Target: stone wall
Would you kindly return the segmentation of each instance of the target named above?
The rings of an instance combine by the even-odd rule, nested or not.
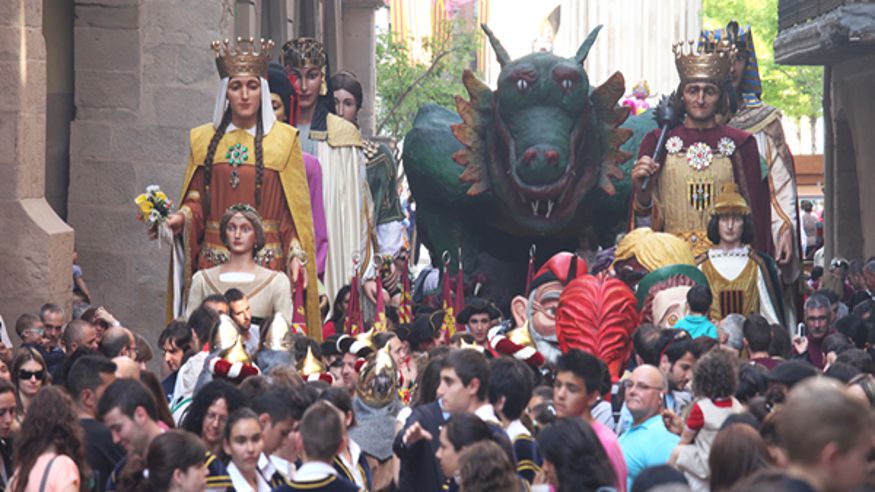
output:
[[[0,291],[0,313],[11,328],[19,314],[36,311],[42,303],[50,301],[69,307],[72,265],[73,233],[57,216],[45,199],[46,61],[45,43],[42,32],[42,2],[30,0],[8,0],[0,3],[0,84],[4,88],[0,93],[0,208]]]
[[[831,256],[858,257],[866,258],[875,254],[875,195],[871,191],[875,186],[875,168],[871,164],[875,159],[875,143],[871,137],[871,130],[875,125],[875,104],[871,97],[871,90],[875,83],[875,57],[856,59],[832,65],[831,92],[831,112],[834,141],[832,179],[827,181],[826,196],[832,216],[825,217],[827,243],[831,245]]]
[[[230,36],[233,28],[232,10],[225,8],[231,1],[199,0],[88,0],[75,3],[75,100],[77,115],[71,126],[68,220],[77,232],[79,258],[96,305],[104,305],[126,325],[155,341],[164,324],[165,289],[170,250],[148,240],[144,225],[136,221],[133,198],[148,185],[157,184],[177,201],[188,153],[188,130],[211,119],[218,77],[209,45],[212,40]]]

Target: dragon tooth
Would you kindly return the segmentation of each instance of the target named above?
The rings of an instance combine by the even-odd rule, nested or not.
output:
[[[547,210],[545,216],[545,218],[549,219],[552,212],[552,210],[554,206],[554,201],[552,200],[548,200],[547,205]]]

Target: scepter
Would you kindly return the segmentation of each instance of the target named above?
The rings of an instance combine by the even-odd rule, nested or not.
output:
[[[652,158],[656,162],[659,155],[664,146],[669,131],[680,123],[683,116],[683,106],[677,104],[675,96],[675,91],[670,96],[662,96],[653,115],[654,119],[661,130]],[[646,190],[649,184],[651,176],[647,176],[643,181],[641,187],[641,191]]]

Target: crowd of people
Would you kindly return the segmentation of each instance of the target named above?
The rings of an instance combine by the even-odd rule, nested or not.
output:
[[[871,259],[848,296],[821,289],[806,297],[801,334],[791,338],[786,329],[757,314],[727,317],[705,330],[640,324],[631,335],[632,352],[616,382],[604,360],[586,351],[570,348],[542,366],[501,352],[475,334],[481,320],[494,332],[505,320],[493,303],[471,298],[461,316],[463,330],[449,339],[441,329],[443,314],[419,303],[412,323],[400,323],[396,308],[388,307],[386,331],[359,335],[334,334],[320,344],[303,334],[285,333],[289,364],[267,364],[255,375],[239,369],[218,376],[214,366],[230,352],[222,348],[222,325],[230,323],[236,334],[250,320],[247,296],[210,296],[186,320],[172,321],[159,337],[162,378],[148,370],[152,343],[135,335],[103,308],[89,310],[71,322],[61,307],[47,303],[37,315],[22,314],[14,324],[20,347],[0,353],[0,475],[7,490],[182,490],[468,490],[605,490],[739,490],[848,491],[875,488],[872,464],[875,367],[869,347],[875,325],[875,262]],[[690,289],[687,302],[695,306],[700,289]],[[174,393],[191,384],[189,396]],[[683,321],[702,316],[694,309]],[[339,319],[345,306],[338,298]]]

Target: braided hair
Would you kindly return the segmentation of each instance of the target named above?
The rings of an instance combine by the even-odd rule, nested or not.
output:
[[[256,130],[256,134],[254,140],[256,164],[255,202],[256,207],[260,206],[261,202],[261,195],[264,172],[263,144],[264,130],[262,120],[262,112],[265,108],[259,108]]]
[[[205,194],[203,206],[205,215],[209,215],[211,200],[210,193],[213,161],[219,143],[223,137],[228,126],[231,120],[231,112],[230,107],[224,113],[219,126],[215,131],[208,145],[206,155],[204,161],[204,172]]]
[[[221,122],[219,126],[215,131],[208,145],[206,155],[203,163],[204,167],[205,195],[204,212],[208,215],[210,211],[210,193],[213,161],[219,143],[223,137],[228,126],[231,120],[231,111],[229,107],[224,114]],[[255,145],[256,169],[255,202],[256,207],[260,206],[261,202],[261,194],[264,172],[264,155],[263,146],[264,130],[262,118],[262,112],[263,108],[259,108],[256,129],[256,134],[254,138]]]

